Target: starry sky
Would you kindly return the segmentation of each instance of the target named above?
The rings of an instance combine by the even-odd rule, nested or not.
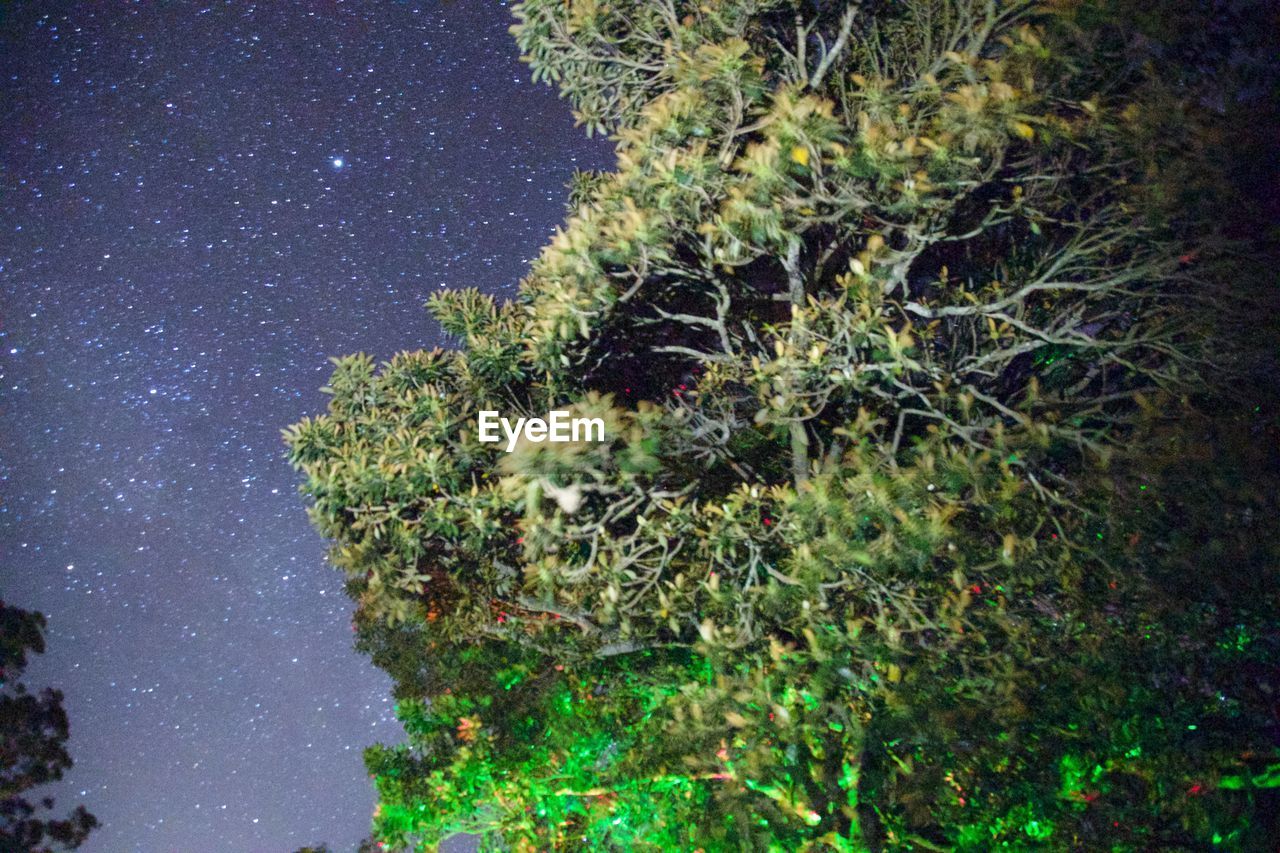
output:
[[[607,167],[607,147],[586,140],[553,90],[531,84],[508,33],[509,9],[496,0],[252,2],[19,2],[0,3],[0,590],[6,601],[49,615],[49,652],[30,667],[27,683],[64,689],[75,765],[57,791],[63,811],[82,801],[102,822],[85,851],[286,851],[317,840],[348,851],[367,831],[373,796],[360,759],[364,745],[398,738],[385,677],[351,650],[350,607],[295,494],[298,480],[284,461],[279,429],[323,407],[329,356],[364,350],[378,357],[443,342],[421,305],[436,288],[470,286],[507,296],[563,214],[564,186],[574,169]]]

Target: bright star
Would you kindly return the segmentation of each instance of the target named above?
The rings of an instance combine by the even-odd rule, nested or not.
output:
[[[338,156],[337,158],[333,158],[332,163],[333,167],[337,169],[341,169],[344,164],[344,160]]]

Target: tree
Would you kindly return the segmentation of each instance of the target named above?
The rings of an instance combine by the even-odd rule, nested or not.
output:
[[[305,472],[312,517],[348,578],[360,646],[394,676],[408,743],[366,752],[380,795],[374,834],[395,848],[434,843],[452,831],[473,831],[524,849],[988,849],[994,845],[1195,846],[1214,838],[1241,846],[1278,765],[1254,694],[1228,714],[1174,679],[1217,641],[1134,643],[1162,608],[1157,574],[1112,540],[1126,537],[1113,473],[1162,413],[1242,361],[1222,241],[1199,207],[1180,204],[1181,175],[1210,183],[1194,94],[1178,98],[1134,49],[1140,42],[1108,5],[931,0],[853,4],[756,0],[613,2],[526,0],[512,30],[537,79],[557,82],[586,128],[617,140],[618,169],[574,178],[568,219],[508,305],[468,290],[438,294],[429,308],[462,350],[401,353],[379,368],[363,354],[336,360],[328,413],[287,430],[292,463]],[[531,417],[562,408],[606,422],[606,443],[521,444],[511,453],[477,440],[476,417],[488,408]],[[1214,737],[1191,736],[1217,713]],[[1231,667],[1207,666],[1208,685]]]
[[[54,818],[44,813],[53,810],[54,799],[46,796],[32,803],[26,792],[58,780],[73,763],[65,747],[69,734],[68,718],[62,706],[63,693],[49,688],[33,694],[19,681],[26,667],[28,653],[43,654],[45,618],[39,613],[22,610],[0,601],[0,786],[0,849],[41,853],[78,848],[99,822],[80,805],[66,818]]]

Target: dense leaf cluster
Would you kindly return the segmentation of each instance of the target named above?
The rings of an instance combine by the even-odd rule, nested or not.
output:
[[[61,779],[64,771],[73,765],[65,744],[69,736],[68,718],[62,704],[62,692],[53,689],[31,692],[19,681],[26,667],[28,653],[43,654],[45,618],[40,613],[23,610],[0,601],[0,850],[48,853],[78,848],[99,822],[80,805],[62,819],[49,814],[55,805],[52,797],[32,798],[31,791]]]
[[[1193,172],[1198,105],[1172,96],[1102,6],[949,0],[850,4],[755,0],[526,0],[513,31],[537,78],[556,82],[586,126],[617,140],[617,169],[575,179],[569,217],[508,305],[464,289],[434,296],[429,309],[461,349],[336,359],[328,413],[287,430],[292,462],[305,473],[311,513],[356,601],[357,643],[394,677],[408,743],[367,753],[380,795],[375,834],[393,847],[422,847],[460,830],[518,849],[781,849],[1196,848],[1214,840],[1244,849],[1267,830],[1251,820],[1278,784],[1272,719],[1275,631],[1222,596],[1170,597],[1176,562],[1148,543],[1165,541],[1171,495],[1172,473],[1137,493],[1124,484],[1156,463],[1123,445],[1156,440],[1161,416],[1240,361],[1219,234],[1171,189],[1171,175]],[[482,445],[476,415],[491,408],[516,418],[562,409],[606,422],[606,443]],[[1274,566],[1275,546],[1219,543],[1254,566]],[[1272,511],[1272,497],[1240,493],[1239,512]],[[1250,683],[1229,675],[1247,664],[1266,676]],[[1257,602],[1273,600],[1275,585],[1257,577]]]

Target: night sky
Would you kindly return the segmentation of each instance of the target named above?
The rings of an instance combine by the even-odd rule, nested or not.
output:
[[[81,801],[104,822],[84,851],[287,851],[316,840],[346,851],[367,832],[373,796],[361,763],[363,746],[398,737],[385,677],[351,650],[350,606],[296,495],[297,478],[284,461],[279,429],[323,407],[329,356],[364,350],[378,357],[442,342],[421,305],[437,287],[475,286],[507,296],[563,214],[564,185],[575,167],[605,166],[607,149],[588,142],[552,89],[531,84],[508,33],[509,10],[494,0],[433,2],[128,3],[22,2],[0,4],[0,498],[0,593],[9,603],[49,614],[49,652],[30,667],[26,683],[65,690],[75,765],[58,792],[63,813]]]

